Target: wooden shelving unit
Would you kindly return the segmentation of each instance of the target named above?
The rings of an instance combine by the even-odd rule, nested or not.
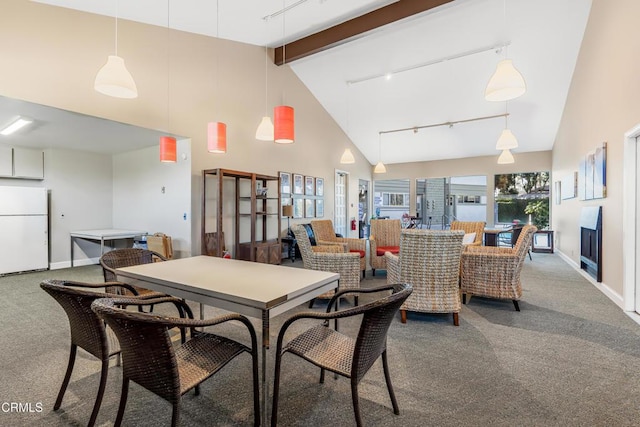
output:
[[[235,258],[265,263],[279,264],[281,259],[281,249],[280,190],[279,177],[224,169],[203,170],[202,197],[202,225],[201,229],[202,253],[213,256],[222,256],[224,249],[224,230],[232,228],[234,252]],[[234,200],[233,213],[229,212],[230,205],[225,206],[225,199]],[[258,188],[267,188],[266,195],[258,195]],[[212,202],[216,205],[213,211],[207,209]],[[210,221],[215,221],[215,227],[209,227]],[[224,221],[232,216],[234,221]]]

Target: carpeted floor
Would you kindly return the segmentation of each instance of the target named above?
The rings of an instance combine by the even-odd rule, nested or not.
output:
[[[640,327],[556,255],[533,254],[533,261],[526,260],[522,275],[524,291],[520,312],[515,312],[511,303],[473,297],[460,313],[460,327],[454,327],[450,316],[409,313],[407,325],[400,324],[399,314],[389,330],[388,344],[391,373],[401,411],[399,417],[392,413],[380,362],[373,366],[360,385],[361,405],[365,426],[640,426]],[[101,270],[96,266],[1,277],[0,284],[4,297],[0,301],[1,336],[0,361],[2,368],[0,426],[83,426],[88,422],[99,380],[99,362],[81,350],[61,410],[51,411],[66,368],[69,348],[68,324],[65,313],[37,284],[47,277],[101,282]],[[289,354],[284,358],[279,426],[354,426],[349,381],[328,376],[325,384],[318,384],[319,369]],[[203,384],[201,396],[185,395],[182,404],[182,426],[221,426],[252,425],[252,410],[249,356],[241,356]],[[171,405],[132,383],[123,425],[132,426],[170,425]],[[110,426],[115,418],[120,392],[121,369],[113,363],[97,425]],[[228,325],[217,331],[241,340],[246,340],[239,326]],[[384,275],[371,279],[370,274],[361,284],[367,288],[385,283]],[[272,343],[283,321],[291,312],[272,320]],[[356,332],[357,319],[341,322],[342,331]],[[12,412],[6,403],[26,403],[26,412]],[[206,308],[207,318],[222,313],[220,309]],[[272,376],[273,353],[269,372]],[[321,301],[316,309],[325,308]]]

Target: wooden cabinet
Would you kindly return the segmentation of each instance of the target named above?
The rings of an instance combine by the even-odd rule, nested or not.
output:
[[[281,254],[280,233],[281,229],[279,177],[224,169],[203,170],[202,201],[202,253],[214,256],[222,256],[225,249],[234,248],[233,256],[238,259],[275,264],[280,264]],[[225,236],[234,238],[225,246]]]

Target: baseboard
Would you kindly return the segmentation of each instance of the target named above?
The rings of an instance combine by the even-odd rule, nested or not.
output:
[[[556,250],[556,253],[566,262],[572,267],[583,277],[587,280],[599,290],[620,308],[624,311],[624,303],[622,295],[621,295],[614,291],[608,286],[603,282],[598,282],[591,276],[581,269],[579,265],[575,261],[565,254],[560,250]]]
[[[94,265],[99,263],[99,257],[94,258],[89,258],[74,260],[74,267],[90,265]],[[55,270],[62,269],[71,267],[70,261],[62,261],[64,262],[50,263],[49,270]]]

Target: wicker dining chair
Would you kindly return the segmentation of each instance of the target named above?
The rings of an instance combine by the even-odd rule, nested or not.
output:
[[[237,356],[246,352],[251,355],[252,365],[254,425],[260,425],[260,417],[257,340],[255,330],[249,320],[244,316],[237,314],[229,314],[210,319],[200,320],[189,318],[175,318],[125,310],[126,306],[154,304],[168,301],[188,307],[182,300],[172,297],[161,297],[142,301],[129,298],[105,298],[94,301],[91,308],[112,328],[120,343],[123,363],[123,377],[120,404],[114,425],[118,427],[122,423],[128,395],[129,382],[133,381],[172,404],[172,426],[179,425],[181,397],[192,389],[199,395],[199,385],[221,369]],[[198,332],[193,328],[219,325],[231,321],[238,321],[246,327],[250,335],[251,347],[225,337],[206,332]],[[169,328],[190,328],[190,338],[180,346],[174,346],[169,335]]]
[[[333,224],[331,220],[312,220],[311,224],[318,244],[335,244],[340,243],[345,245],[345,248],[344,252],[349,252],[358,253],[360,257],[360,269],[364,279],[366,272],[366,239],[353,238],[337,237],[334,230]]]
[[[102,361],[102,366],[98,393],[92,411],[88,426],[94,426],[101,404],[107,379],[109,361],[111,357],[120,353],[120,346],[112,330],[101,321],[91,309],[92,302],[97,299],[116,295],[105,292],[96,292],[96,289],[123,289],[136,296],[138,291],[130,285],[116,282],[98,283],[88,283],[58,280],[45,280],[39,286],[55,299],[65,311],[68,317],[70,327],[71,343],[68,366],[54,406],[54,411],[59,409],[71,377],[78,346]]]
[[[276,426],[277,422],[282,356],[288,352],[298,356],[321,368],[320,383],[324,383],[325,369],[350,379],[352,399],[357,426],[362,426],[359,401],[358,385],[375,361],[381,357],[386,382],[394,413],[399,416],[399,408],[392,386],[387,357],[386,338],[389,327],[401,304],[408,298],[412,291],[411,284],[396,284],[372,288],[349,289],[338,291],[329,302],[326,313],[312,312],[300,312],[288,318],[280,330],[277,341],[271,426]],[[391,290],[391,294],[361,306],[330,312],[338,298],[349,293],[376,293]],[[330,319],[339,319],[362,315],[357,339],[347,336],[330,327]],[[283,346],[284,336],[290,326],[299,319],[315,319],[323,321],[300,334]]]
[[[476,246],[482,246],[483,240],[484,230],[487,222],[481,221],[456,221],[451,222],[450,230],[463,230],[466,234],[475,233],[474,239],[473,243],[465,245],[465,247]]]
[[[345,253],[340,245],[319,245],[312,247],[307,233],[301,225],[292,225],[291,228],[296,238],[303,261],[303,265],[306,269],[338,273],[340,274],[339,283],[339,289],[349,289],[358,288],[360,283],[360,266],[359,255],[355,253]],[[330,291],[315,298],[317,298],[330,298],[334,293],[334,291]],[[310,303],[309,307],[313,307],[314,299]],[[354,303],[357,305],[357,296]]]
[[[103,269],[103,273],[105,282],[113,282],[118,280],[114,269],[150,263],[154,262],[156,259],[160,261],[166,261],[167,259],[159,253],[145,249],[139,248],[126,248],[122,249],[116,249],[103,254],[100,258],[100,263]],[[138,287],[134,287],[140,295],[153,292],[147,289]]]
[[[399,252],[400,235],[402,228],[401,219],[384,219],[382,220],[371,220],[370,229],[371,233],[369,238],[370,244],[370,260],[373,276],[375,276],[375,269],[387,269],[385,254],[387,251],[397,255]]]
[[[459,318],[458,314],[461,308],[459,288],[459,278],[461,254],[463,250],[462,240],[465,232],[461,230],[426,230],[404,229],[401,235],[399,256],[387,253],[387,283],[410,283],[415,290],[400,308],[402,323],[406,323],[406,311],[412,311],[426,313],[453,313],[453,322],[455,326],[459,326]]]
[[[466,304],[466,297],[472,295],[500,299],[511,299],[516,311],[520,311],[518,302],[522,295],[522,288],[520,275],[525,258],[531,245],[532,236],[537,230],[536,226],[526,225],[522,229],[514,248],[502,247],[471,247],[463,252],[461,264],[461,279],[460,284],[462,295],[462,302]]]

